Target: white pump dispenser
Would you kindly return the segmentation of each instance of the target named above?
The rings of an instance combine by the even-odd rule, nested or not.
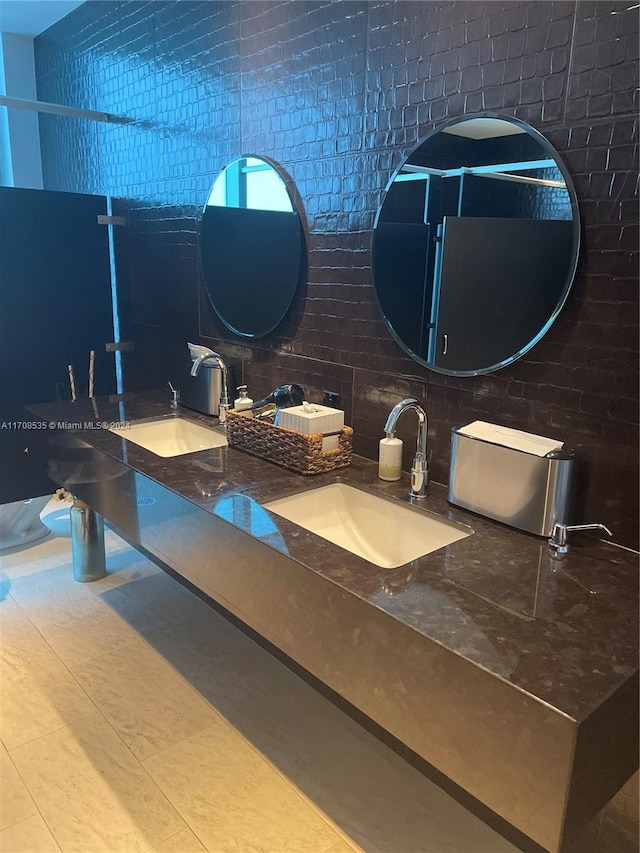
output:
[[[250,409],[253,404],[253,399],[248,396],[248,389],[246,385],[240,385],[237,389],[239,395],[234,402],[234,409],[237,411],[242,411]]]
[[[401,479],[402,471],[402,457],[403,441],[388,433],[385,438],[381,439],[379,443],[379,471],[378,475],[381,480],[393,481]]]

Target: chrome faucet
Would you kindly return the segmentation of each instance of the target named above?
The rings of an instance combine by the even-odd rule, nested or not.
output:
[[[611,536],[611,532],[605,525],[598,523],[567,525],[555,521],[553,528],[552,535],[548,540],[551,557],[558,560],[563,559],[566,555],[569,549],[569,545],[567,541],[567,534],[572,531],[578,531],[599,530]]]
[[[227,369],[225,364],[220,355],[214,352],[209,352],[199,356],[194,361],[190,373],[193,377],[197,376],[203,364],[207,361],[215,361],[221,372],[222,380],[221,397],[219,403],[219,421],[221,424],[226,422],[226,412],[231,408],[228,393]]]
[[[410,500],[422,500],[426,498],[426,490],[428,482],[427,444],[428,422],[426,413],[416,398],[406,398],[396,405],[389,414],[384,430],[388,438],[394,438],[398,420],[405,411],[412,410],[416,412],[418,420],[417,445],[411,471],[411,481]]]
[[[169,380],[168,385],[172,393],[172,399],[170,403],[170,407],[174,410],[178,408],[179,398],[179,389],[175,388]]]

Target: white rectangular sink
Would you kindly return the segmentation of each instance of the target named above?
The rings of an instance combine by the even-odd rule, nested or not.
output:
[[[227,445],[226,436],[221,432],[208,427],[180,417],[171,417],[110,429],[109,431],[150,451],[161,457],[171,457]]]
[[[423,511],[341,483],[336,483],[263,504],[265,508],[334,543],[380,567],[395,568],[473,534],[472,528],[430,515]]]

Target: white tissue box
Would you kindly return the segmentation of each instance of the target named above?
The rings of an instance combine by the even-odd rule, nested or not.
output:
[[[304,434],[320,434],[324,435],[323,444],[323,450],[338,449],[338,435],[344,426],[344,411],[316,404],[304,404],[298,406],[281,409],[278,415],[278,426]]]

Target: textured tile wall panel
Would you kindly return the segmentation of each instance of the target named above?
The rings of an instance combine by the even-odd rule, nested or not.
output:
[[[479,418],[572,439],[590,461],[589,518],[613,526],[618,542],[637,543],[638,313],[637,95],[638,11],[626,2],[472,0],[468,2],[253,2],[105,2],[86,3],[35,40],[39,98],[129,116],[136,124],[108,125],[41,115],[45,182],[49,188],[112,194],[129,222],[118,260],[126,334],[136,341],[136,352],[125,359],[128,387],[162,386],[189,338],[201,338],[222,351],[256,397],[283,381],[302,381],[314,395],[335,384],[355,430],[356,450],[374,458],[388,409],[408,393],[423,399],[430,415],[429,435],[434,479],[446,481],[451,426]],[[583,248],[576,281],[566,306],[546,336],[525,357],[493,375],[474,378],[445,377],[426,370],[405,355],[388,333],[371,285],[371,228],[389,178],[415,144],[443,119],[484,110],[522,118],[547,135],[563,157],[577,187],[583,224]],[[308,269],[290,312],[277,330],[259,342],[233,338],[210,311],[200,277],[197,246],[199,214],[213,179],[229,160],[244,153],[264,154],[279,163],[298,194],[308,253]],[[407,463],[414,437],[409,424],[405,437]]]

